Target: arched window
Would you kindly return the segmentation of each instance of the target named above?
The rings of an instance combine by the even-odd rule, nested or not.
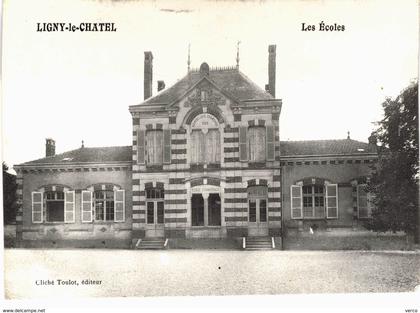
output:
[[[325,205],[324,201],[325,197],[325,191],[323,185],[304,185],[302,188],[303,212],[303,218],[325,218]]]
[[[82,223],[90,223],[95,221],[100,222],[125,222],[125,190],[121,189],[117,186],[112,184],[96,184],[87,188],[87,190],[82,190],[81,199],[81,215]]]
[[[58,223],[62,222],[69,223],[75,223],[75,191],[67,187],[60,185],[50,185],[39,188],[38,190],[31,193],[32,203],[32,223],[41,223],[45,222]]]
[[[191,124],[190,147],[190,163],[195,164],[203,164],[220,163],[221,155],[221,137],[219,129],[219,124],[216,118],[212,115],[207,113],[203,113],[194,118]]]
[[[45,198],[46,216],[46,221],[49,222],[64,222],[65,218],[64,213],[64,205],[65,201],[64,196],[64,192],[62,191],[46,191],[44,194]]]
[[[332,184],[322,179],[310,178],[296,183],[296,185],[292,185],[290,188],[291,215],[292,219],[319,219],[324,218],[331,219],[338,218],[338,184]]]
[[[114,190],[96,190],[93,194],[93,201],[95,216],[95,221],[114,221],[115,206],[114,205]]]

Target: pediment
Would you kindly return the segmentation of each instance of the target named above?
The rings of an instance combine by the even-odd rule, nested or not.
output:
[[[204,77],[194,85],[185,93],[169,106],[177,107],[182,106],[186,108],[192,108],[200,106],[203,107],[219,106],[223,106],[233,102],[235,103],[239,102],[237,100],[222,90],[217,86],[211,80],[206,77]]]
[[[191,108],[191,107],[202,106],[208,107],[209,106],[217,106],[226,105],[227,99],[226,97],[212,86],[210,85],[208,81],[201,81],[186,97],[184,103],[184,107]]]

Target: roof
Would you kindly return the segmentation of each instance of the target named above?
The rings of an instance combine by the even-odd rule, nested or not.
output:
[[[340,155],[359,155],[376,154],[376,147],[372,145],[365,143],[349,139],[342,139],[340,140],[322,140],[300,141],[280,141],[280,147],[281,155],[284,157],[307,156]],[[17,166],[28,165],[43,165],[52,164],[59,165],[79,163],[107,163],[128,162],[132,161],[132,146],[115,146],[113,147],[85,147],[55,155],[56,156],[47,157],[31,161],[19,165]]]
[[[113,147],[95,147],[91,148],[85,147],[55,155],[56,156],[47,157],[27,162],[19,165],[35,165],[54,164],[58,164],[63,165],[69,163],[105,163],[128,162],[132,161],[132,146],[115,146]]]
[[[282,156],[306,156],[339,155],[346,155],[355,154],[359,155],[370,154],[376,154],[377,150],[375,145],[370,144],[350,139],[335,139],[331,140],[321,140],[287,141],[280,141],[280,152]]]
[[[246,100],[265,100],[274,99],[271,94],[261,88],[253,82],[236,68],[227,68],[223,69],[211,69],[207,78],[213,82],[220,90],[231,95],[239,101]],[[169,104],[176,100],[188,91],[189,89],[203,78],[199,71],[191,71],[185,76],[170,87],[162,91],[155,96],[148,99],[140,105],[163,104]]]

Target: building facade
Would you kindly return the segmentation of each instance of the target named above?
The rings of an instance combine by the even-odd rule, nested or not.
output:
[[[55,155],[55,142],[47,138],[45,158],[17,165],[19,209],[17,215],[17,237],[23,247],[41,244],[55,246],[59,245],[128,247],[144,238],[181,238],[192,239],[256,237],[281,237],[285,228],[304,229],[308,227],[355,227],[360,219],[369,218],[369,207],[364,186],[376,157],[376,146],[372,137],[369,144],[348,139],[323,141],[279,142],[279,123],[282,101],[275,98],[276,48],[273,44],[268,49],[268,83],[264,89],[260,88],[239,70],[239,64],[233,67],[213,68],[203,62],[199,69],[189,69],[184,77],[167,89],[162,81],[158,81],[158,95],[152,96],[153,74],[153,54],[145,51],[144,68],[144,102],[130,107],[133,129],[132,146],[120,147],[92,148],[85,147]]]

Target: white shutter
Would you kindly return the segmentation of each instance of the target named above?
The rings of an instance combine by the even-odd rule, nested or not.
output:
[[[302,210],[302,186],[297,185],[293,185],[292,184],[290,194],[291,192],[291,215],[292,219],[299,219],[303,217]]]
[[[42,223],[43,221],[43,193],[41,192],[32,192],[32,223]]]
[[[93,218],[92,209],[92,192],[90,191],[82,191],[82,211],[81,209],[82,221],[83,223],[87,223],[92,222],[92,216]]]
[[[138,130],[137,143],[137,163],[140,164],[145,164],[145,150],[146,152],[145,145],[145,131],[143,130]]]
[[[336,184],[329,184],[327,185],[326,186],[326,208],[327,218],[338,218],[338,185]]]
[[[115,204],[114,221],[117,222],[124,222],[125,220],[125,191],[123,190],[115,190],[114,193]]]
[[[273,126],[267,126],[266,129],[266,157],[267,161],[274,161],[275,159],[275,127]]]
[[[163,163],[168,164],[172,163],[171,162],[171,130],[169,129],[165,129],[163,132],[163,146],[164,144],[163,151]]]
[[[64,213],[65,222],[68,223],[74,223],[75,221],[75,191],[66,191],[65,194]]]

